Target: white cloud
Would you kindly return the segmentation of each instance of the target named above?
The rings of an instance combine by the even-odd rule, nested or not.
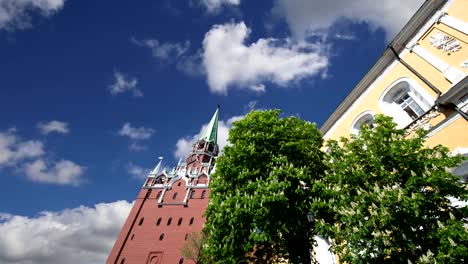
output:
[[[21,29],[28,28],[32,26],[31,22],[32,18],[31,12],[38,12],[44,16],[48,16],[58,11],[63,7],[65,0],[0,0],[0,29],[12,30],[16,28]]]
[[[242,22],[237,24],[230,23],[222,25],[216,25],[206,34],[203,43],[203,60],[210,89],[214,92],[226,94],[230,86],[252,89],[257,92],[263,90],[261,85],[265,80],[284,87],[292,81],[319,74],[328,66],[328,59],[320,53],[322,49],[319,45],[300,43],[293,43],[288,39],[282,41],[270,38],[258,40],[247,46],[245,42],[249,35],[251,30]]]
[[[138,79],[127,75],[118,71],[114,71],[114,83],[109,86],[110,94],[115,95],[126,92],[132,92],[133,96],[136,97],[141,97],[143,96],[143,92],[137,87],[138,83]]]
[[[254,84],[249,87],[252,90],[259,93],[263,93],[266,92],[266,88],[265,85],[260,83],[261,84]]]
[[[104,263],[133,204],[126,201],[117,201],[112,203],[103,203],[97,204],[93,207],[87,207],[83,206],[58,212],[41,212],[38,216],[30,217],[0,213],[0,259],[0,263],[9,264],[48,264],[81,263],[93,264]]]
[[[151,128],[139,127],[132,127],[130,123],[125,123],[118,133],[121,136],[126,136],[133,140],[144,140],[148,139],[152,136],[155,131]]]
[[[128,173],[135,178],[140,179],[146,179],[146,178],[150,171],[150,169],[144,168],[140,166],[134,164],[130,162],[126,167]]]
[[[45,153],[43,143],[39,141],[33,140],[29,140],[25,141],[21,139],[15,134],[16,130],[10,130],[6,132],[0,132],[0,167],[14,166],[23,161],[29,159],[41,156]]]
[[[65,133],[69,133],[68,123],[55,120],[49,122],[43,123],[45,122],[39,122],[37,126],[39,130],[40,130],[42,134],[48,134],[53,132],[67,134]]]
[[[61,160],[48,167],[46,163],[43,159],[38,159],[33,162],[25,164],[24,170],[27,177],[33,181],[37,182],[48,183],[52,183],[62,185],[74,185],[76,186],[80,184],[82,180],[81,177],[85,171],[84,167],[80,166],[73,162],[68,160]]]
[[[357,23],[364,22],[368,23],[371,29],[380,28],[384,29],[387,35],[387,39],[393,38],[402,27],[422,4],[425,0],[419,0],[409,1],[403,0],[381,1],[357,0],[329,0],[325,1],[315,0],[276,0],[273,13],[285,19],[294,35],[300,39],[304,39],[310,33],[329,28],[336,22],[341,19],[347,19]]]
[[[208,124],[208,122],[201,127],[200,131],[197,135],[185,137],[179,139],[176,144],[176,149],[173,155],[177,158],[186,158],[190,153],[193,144],[198,140]],[[229,134],[229,130],[232,126],[232,123],[245,117],[243,116],[234,116],[225,121],[221,120],[218,122],[218,126],[217,141],[221,153],[227,144],[229,144],[228,140]]]
[[[134,38],[131,38],[131,42],[139,46],[143,46],[148,48],[152,50],[152,55],[156,58],[167,61],[172,61],[184,54],[189,50],[190,46],[190,41],[186,41],[183,43],[172,43],[168,42],[164,43],[160,43],[157,39],[138,40]]]
[[[240,0],[200,0],[200,3],[204,6],[206,7],[207,11],[212,13],[215,12],[219,11],[219,9],[223,6],[227,6],[231,5],[233,6],[237,6],[240,4]]]
[[[49,183],[64,185],[78,185],[81,181],[81,177],[84,172],[85,168],[69,160],[61,160],[57,162],[51,162],[47,163],[43,160],[47,153],[44,149],[44,145],[41,141],[33,140],[23,140],[18,136],[16,134],[16,130],[12,129],[6,132],[0,132],[0,168],[7,167],[17,168],[16,172],[23,173],[31,180],[36,182]]]

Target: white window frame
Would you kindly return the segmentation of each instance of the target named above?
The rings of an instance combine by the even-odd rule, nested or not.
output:
[[[356,135],[358,134],[361,126],[365,123],[367,123],[366,121],[370,119],[369,116],[371,116],[372,122],[373,124],[375,114],[373,111],[367,110],[369,111],[365,111],[358,115],[353,122],[351,128],[351,134]]]
[[[395,81],[385,89],[379,99],[379,107],[383,114],[393,117],[394,122],[397,123],[397,128],[403,128],[410,124],[414,119],[407,114],[404,110],[396,101],[403,96],[398,90],[405,90],[404,93],[407,93],[416,104],[425,112],[429,111],[435,102],[433,97],[415,81],[408,77],[404,77]],[[398,89],[396,91],[393,89]]]

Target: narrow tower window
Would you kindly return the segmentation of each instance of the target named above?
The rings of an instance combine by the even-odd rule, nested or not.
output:
[[[194,221],[194,220],[193,216],[190,220],[189,225],[192,225]]]
[[[169,226],[170,225],[172,221],[172,217],[171,216],[168,220],[167,225]]]
[[[183,264],[184,259],[183,258],[182,256],[179,261],[179,264]]]
[[[163,240],[164,236],[164,233],[161,233],[159,239],[159,240]]]
[[[185,234],[185,240],[189,239],[188,238],[188,234]]]
[[[182,223],[183,219],[181,216],[178,221],[178,222],[179,227]]]
[[[177,195],[177,193],[176,191],[173,195],[173,199],[176,199]]]
[[[204,199],[205,198],[206,190],[203,190],[201,195],[201,199]]]
[[[144,218],[141,218],[139,224],[140,227],[143,223],[144,221]]]
[[[160,224],[162,219],[163,218],[159,217],[156,224],[158,227]]]
[[[125,258],[123,258],[120,263],[120,264],[124,264],[125,262]]]

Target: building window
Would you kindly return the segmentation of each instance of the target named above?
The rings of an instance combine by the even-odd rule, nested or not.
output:
[[[366,125],[372,128],[373,126],[374,120],[374,116],[372,112],[371,111],[367,111],[362,113],[355,119],[355,120],[352,125],[351,132],[353,134],[358,134],[363,125]]]
[[[185,240],[189,239],[188,238],[188,234],[185,234]]]
[[[161,233],[159,239],[160,241],[164,239],[164,233]]]
[[[192,217],[189,222],[189,225],[192,225],[194,221],[194,217]]]
[[[182,256],[179,261],[179,264],[183,264],[184,260]]]
[[[178,186],[181,186],[181,182],[180,183],[179,181]]]
[[[182,223],[183,219],[181,216],[178,221],[178,225],[179,227]]]
[[[161,222],[162,218],[160,217],[159,217],[156,223],[157,226],[159,226]]]
[[[422,88],[414,81],[408,78],[402,78],[393,84],[384,92],[379,101],[379,105],[382,110],[383,114],[393,117],[394,122],[397,123],[398,128],[403,128],[422,115],[429,110],[434,103],[434,99]]]
[[[141,218],[139,222],[139,226],[141,226],[143,224],[144,220],[144,218]]]
[[[173,195],[173,199],[176,199],[177,195],[177,193],[176,191]]]
[[[125,258],[123,258],[120,263],[120,264],[124,264],[125,262]]]
[[[172,221],[172,217],[170,217],[167,222],[168,227],[170,225]]]
[[[195,194],[195,193],[194,189],[193,191],[191,191],[190,195],[190,199],[193,199]]]
[[[204,199],[205,198],[206,190],[203,190],[201,195],[201,199]]]
[[[131,240],[133,240],[135,235],[133,234],[132,233]]]

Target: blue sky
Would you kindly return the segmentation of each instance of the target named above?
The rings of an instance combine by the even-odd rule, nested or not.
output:
[[[15,226],[38,225],[35,232],[37,245],[45,241],[59,245],[64,237],[74,237],[84,229],[95,236],[103,230],[108,231],[103,248],[97,253],[80,248],[93,243],[85,240],[71,247],[67,260],[74,258],[73,249],[79,248],[85,252],[89,264],[102,262],[143,181],[144,172],[154,166],[158,156],[165,156],[164,164],[169,167],[177,163],[177,156],[184,156],[191,141],[209,120],[217,105],[221,105],[221,138],[224,144],[231,123],[253,109],[280,108],[287,115],[295,115],[321,125],[378,58],[392,38],[422,3],[422,1],[391,1],[333,0],[329,1],[295,0],[250,1],[242,0],[189,0],[185,1],[155,0],[126,1],[56,0],[0,0],[0,176],[3,188],[0,194],[0,231],[10,235],[0,238],[0,263],[62,263],[58,256],[43,251],[43,246],[35,247]],[[41,239],[50,226],[67,226],[75,221],[82,223],[74,232]],[[15,240],[23,249],[12,248],[10,239]],[[116,219],[114,224],[105,225],[110,219]]]

